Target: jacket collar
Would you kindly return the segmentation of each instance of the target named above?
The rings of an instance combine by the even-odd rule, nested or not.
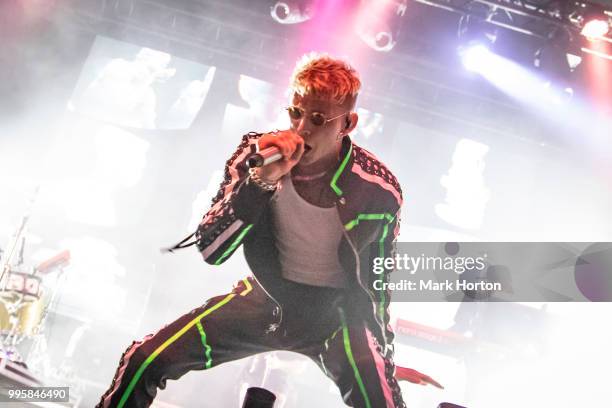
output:
[[[342,141],[342,145],[339,157],[339,161],[331,181],[330,186],[338,197],[342,197],[344,193],[343,187],[348,171],[352,166],[353,160],[353,142],[347,134]]]

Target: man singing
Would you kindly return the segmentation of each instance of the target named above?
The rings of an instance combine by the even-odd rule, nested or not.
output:
[[[230,293],[215,297],[139,342],[134,342],[123,354],[111,386],[102,398],[99,407],[148,407],[168,379],[177,379],[191,370],[210,369],[226,362],[273,350],[287,350],[303,354],[316,363],[337,385],[344,401],[348,406],[376,408],[405,406],[396,380],[388,308],[391,293],[373,290],[372,282],[382,277],[372,272],[372,258],[393,256],[393,245],[399,229],[399,213],[402,202],[401,189],[394,175],[372,154],[352,143],[349,134],[357,125],[358,117],[354,110],[361,83],[356,71],[345,62],[326,55],[310,54],[298,62],[291,81],[292,103],[287,109],[291,122],[290,130],[246,134],[225,167],[225,179],[196,232],[197,245],[205,261],[214,265],[223,264],[241,244],[252,274],[238,283]],[[249,171],[245,163],[250,154],[272,146],[277,147],[282,155],[281,160]],[[416,382],[431,380],[424,376]]]

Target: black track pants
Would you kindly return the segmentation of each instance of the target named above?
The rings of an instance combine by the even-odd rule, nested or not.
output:
[[[211,298],[203,305],[182,316],[152,335],[147,336],[141,341],[132,343],[122,356],[110,388],[106,391],[97,407],[122,407],[137,408],[150,406],[159,388],[163,389],[167,379],[178,379],[189,371],[208,369],[224,363],[265,351],[284,350],[298,352],[312,358],[337,385],[346,404],[353,407],[386,408],[405,407],[395,378],[393,362],[384,357],[381,349],[364,324],[346,323],[343,308],[333,306],[339,292],[333,289],[307,287],[296,284],[295,296],[299,297],[302,307],[298,310],[283,309],[280,317],[280,310],[253,278],[249,277],[239,282],[229,294]]]

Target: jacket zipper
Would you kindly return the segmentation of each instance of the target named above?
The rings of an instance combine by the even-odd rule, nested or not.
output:
[[[280,304],[264,287],[259,281],[255,275],[256,274],[252,274],[253,278],[257,282],[259,286],[264,292],[277,306],[277,308],[279,312],[279,317],[278,322],[269,325],[269,327],[266,331],[266,333],[272,332],[279,328],[281,323],[283,319],[283,312],[282,308]]]
[[[356,271],[355,269],[357,280],[360,286],[365,292],[370,299],[372,303],[375,313],[376,311],[375,306],[375,302],[371,294],[363,284],[360,275],[360,261],[358,252],[343,225],[343,234],[345,238],[349,244],[352,250],[355,257]],[[342,225],[342,221],[340,217],[339,210],[338,211],[338,215]]]
[[[259,286],[264,292],[277,306],[279,313],[279,318],[278,322],[270,324],[268,330],[267,328],[266,333],[272,332],[278,329],[283,319],[283,312],[282,308],[280,304],[265,288],[260,282],[253,272],[252,276]],[[237,192],[243,184],[247,182],[248,177],[241,181],[239,185],[236,190]],[[277,192],[274,192],[272,198],[276,197]]]

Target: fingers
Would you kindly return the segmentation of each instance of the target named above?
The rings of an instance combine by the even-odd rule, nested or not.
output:
[[[434,380],[430,377],[426,375],[424,375],[423,378],[423,382],[426,383],[430,384],[438,388],[443,389],[445,388],[441,385],[441,384]]]
[[[276,146],[278,147],[276,142],[277,140],[275,135],[270,133],[267,133],[263,135],[258,139],[258,144],[259,150],[262,150],[272,146]]]
[[[408,381],[415,384],[425,385],[430,384],[438,388],[443,389],[445,388],[436,381],[427,375],[413,369],[399,366],[396,366],[396,377],[398,381]]]
[[[301,158],[305,150],[305,144],[303,138],[302,138],[298,135],[296,135],[297,139],[296,143],[297,143],[296,149],[290,159],[290,160],[294,162],[298,162]]]
[[[275,133],[269,133],[264,135],[259,139],[258,143],[260,151],[271,146],[276,146],[281,152],[285,161],[292,160],[299,160],[304,150],[304,142],[302,138],[292,131],[288,130]]]
[[[402,381],[408,381],[417,384],[421,382],[420,376],[418,371],[412,369],[399,366],[396,366],[396,376],[397,380]]]
[[[280,139],[276,142],[283,156],[284,160],[288,160],[289,156],[292,154],[295,149],[295,145],[292,141],[285,138],[278,138]]]

